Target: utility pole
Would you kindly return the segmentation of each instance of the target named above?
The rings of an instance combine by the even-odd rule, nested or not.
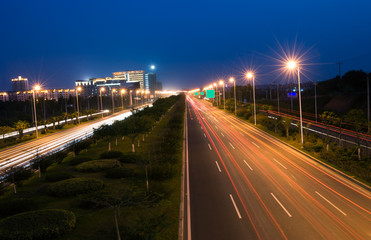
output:
[[[367,107],[368,123],[368,128],[370,128],[370,95],[369,82],[369,78],[367,75]],[[370,133],[370,129],[368,129],[369,131]]]
[[[342,62],[338,62],[337,64],[339,65],[339,81],[341,78],[341,66]]]

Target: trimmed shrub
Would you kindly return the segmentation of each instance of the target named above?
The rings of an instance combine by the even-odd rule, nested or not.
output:
[[[46,181],[51,182],[55,182],[71,178],[74,176],[68,173],[60,172],[56,172],[54,173],[47,173],[46,176]]]
[[[72,196],[84,193],[87,193],[99,190],[103,188],[104,187],[104,183],[102,181],[94,179],[84,178],[72,178],[74,179],[69,179],[65,180],[55,183],[51,184],[48,189],[48,194],[52,195],[53,196],[61,197]]]
[[[122,178],[130,177],[134,175],[134,170],[132,169],[120,167],[121,168],[116,168],[108,169],[106,172],[106,177],[109,178],[117,179]]]
[[[45,210],[31,211],[15,215],[4,219],[0,221],[0,235],[2,239],[12,240],[13,239],[54,239],[61,236],[65,233],[72,230],[75,226],[76,222],[76,218],[73,212],[65,210],[57,209],[47,209]]]
[[[93,160],[89,157],[88,157],[77,156],[73,158],[69,163],[72,165],[77,165],[84,162],[90,161]]]
[[[120,162],[117,160],[109,159],[107,160],[95,160],[82,163],[76,166],[76,169],[81,172],[97,172],[108,169],[120,167]]]
[[[119,158],[117,159],[122,163],[138,163],[142,161],[142,156],[137,154],[126,154],[124,155],[123,155]]]
[[[9,216],[23,212],[32,210],[36,208],[37,206],[36,202],[34,200],[30,199],[18,198],[19,199],[3,200],[0,203],[0,215],[1,217],[5,217]]]
[[[121,157],[124,154],[120,151],[107,151],[100,154],[100,159],[113,159]]]
[[[120,200],[113,197],[110,193],[106,192],[97,192],[86,195],[80,197],[80,202],[79,207],[85,209],[97,209],[106,207],[111,206],[117,204]]]

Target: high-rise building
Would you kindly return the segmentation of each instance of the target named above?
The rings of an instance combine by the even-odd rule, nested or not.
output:
[[[12,91],[16,92],[21,91],[28,91],[29,89],[28,80],[27,78],[23,78],[20,76],[17,77],[19,78],[15,78],[11,80],[12,82]]]
[[[145,83],[144,85],[145,75],[145,71],[143,70],[136,70],[134,71],[130,71],[114,72],[113,75],[114,78],[117,78],[125,80],[128,83],[139,82],[140,86],[141,89],[145,89]]]
[[[152,93],[156,91],[157,89],[157,75],[154,73],[148,73],[144,75],[146,76],[145,77],[144,88]]]

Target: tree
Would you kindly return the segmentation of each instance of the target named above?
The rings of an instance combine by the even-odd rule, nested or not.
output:
[[[14,128],[7,126],[0,126],[0,133],[3,137],[2,142],[3,144],[5,139],[5,134],[9,133],[15,130],[14,129]]]
[[[321,115],[320,113],[320,118],[322,123],[325,124],[326,129],[327,131],[326,138],[326,142],[328,142],[329,131],[330,125],[335,123],[338,117],[334,112],[324,111]]]
[[[282,122],[285,128],[286,132],[286,137],[289,138],[289,131],[292,121],[293,123],[293,118],[291,117],[283,117],[283,121]]]
[[[148,132],[151,128],[153,123],[153,120],[147,116],[138,116],[134,115],[130,117],[119,123],[122,123],[118,125],[118,129],[120,133],[130,138],[132,142],[132,152],[135,152],[135,148],[134,145],[136,137],[140,134]]]
[[[367,121],[364,114],[363,110],[359,109],[353,109],[349,111],[344,117],[348,124],[351,124],[353,130],[355,130],[357,134],[357,139],[358,153],[358,157],[360,160],[360,133],[362,129],[362,128],[367,126]]]
[[[19,132],[19,137],[22,138],[23,136],[23,130],[29,127],[31,125],[26,121],[18,120],[20,121],[17,121],[14,125],[15,129]]]

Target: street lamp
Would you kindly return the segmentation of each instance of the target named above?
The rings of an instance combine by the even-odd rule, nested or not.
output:
[[[141,92],[142,104],[144,104],[144,95],[145,91],[143,89]]]
[[[287,62],[287,67],[290,71],[291,70],[297,69],[298,87],[299,95],[299,102],[300,120],[300,124],[301,142],[302,147],[303,145],[303,135],[302,114],[301,97],[300,77],[300,68],[296,62],[291,60],[292,61]]]
[[[129,91],[130,103],[130,107],[132,107],[132,90]]]
[[[78,120],[79,125],[80,124],[79,113],[79,107],[78,96],[78,92],[82,90],[82,89],[80,86],[76,88],[76,94],[77,106]]]
[[[35,95],[35,91],[39,91],[41,89],[40,85],[35,85],[33,91],[33,95],[34,111],[34,116],[35,126],[36,134],[36,138],[38,138],[38,131],[37,120],[36,105]]]
[[[102,114],[102,119],[103,117],[103,112],[102,97],[102,93],[103,91],[104,93],[105,89],[106,88],[102,87],[100,89],[100,102]]]
[[[218,92],[217,85],[215,82],[214,84],[213,84],[215,88],[215,92]],[[217,107],[219,105],[218,102],[219,97],[216,95],[217,96],[216,103]]]
[[[229,81],[234,83],[234,99],[235,101],[234,100],[235,104],[235,116],[236,114],[236,89],[235,80],[232,76],[229,80]]]
[[[140,93],[140,90],[136,90],[136,105],[138,105],[138,93]]]
[[[114,94],[116,91],[117,90],[113,88],[111,92],[112,100],[112,107],[113,113],[111,114],[114,114]]]
[[[123,94],[125,94],[126,93],[125,89],[121,89],[121,97],[122,109],[123,111]]]
[[[223,85],[223,97],[224,109],[225,111],[225,85],[223,80],[220,80],[219,83],[221,85]]]
[[[255,95],[255,78],[252,72],[248,72],[246,75],[247,78],[250,79],[252,78],[253,84],[253,95],[254,105],[253,103],[254,107],[253,105],[254,109],[254,123],[256,126],[256,110]]]

